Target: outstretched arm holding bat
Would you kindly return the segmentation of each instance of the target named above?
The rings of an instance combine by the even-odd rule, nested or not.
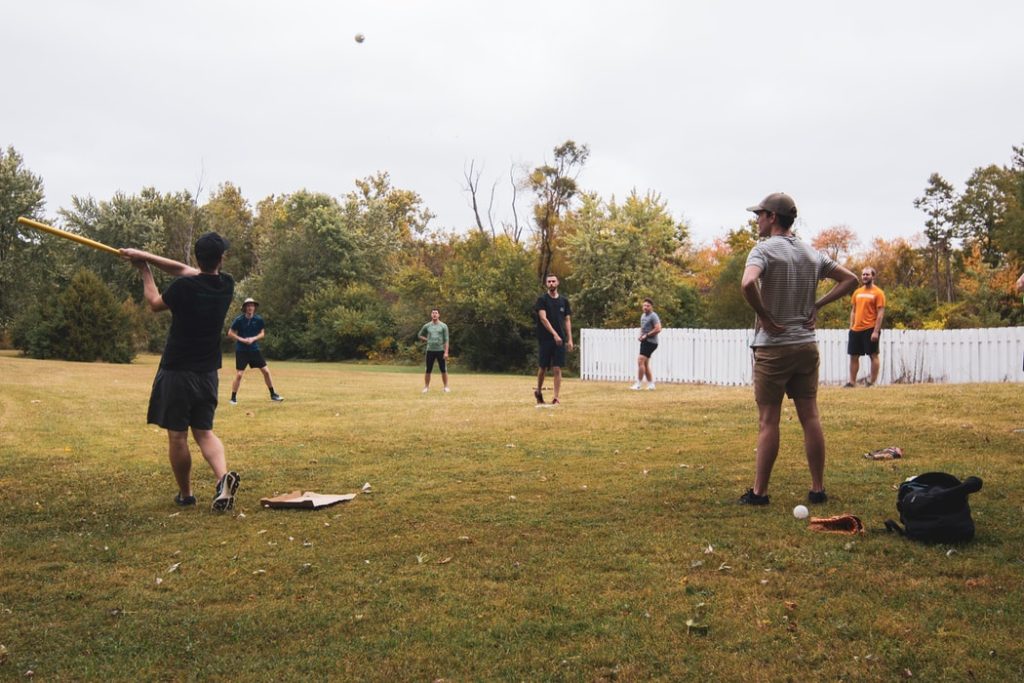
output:
[[[153,254],[142,250],[129,248],[118,249],[74,233],[69,232],[25,217],[18,217],[18,223],[45,233],[57,236],[102,251],[110,253],[131,261],[141,270],[140,263],[151,263],[165,272],[175,277],[199,275],[201,271],[199,269],[180,262]]]
[[[122,258],[133,262],[141,261],[150,263],[170,275],[175,277],[186,276],[192,276],[200,274],[200,270],[196,268],[175,260],[153,254],[142,250],[131,248],[123,248],[118,251]]]

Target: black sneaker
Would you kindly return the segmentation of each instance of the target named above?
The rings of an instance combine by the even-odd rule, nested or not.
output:
[[[192,495],[183,498],[179,493],[175,495],[174,502],[178,507],[185,507],[194,506],[198,503],[196,497]]]
[[[235,495],[239,486],[240,478],[236,472],[230,471],[224,475],[218,483],[216,489],[215,496],[212,503],[212,511],[223,512],[232,509]]]
[[[542,393],[540,389],[535,389],[534,396],[538,404],[544,404],[544,399]]]
[[[770,500],[768,495],[759,495],[755,494],[752,488],[746,491],[739,499],[740,504],[760,506],[768,505]]]
[[[235,398],[231,398],[228,402],[232,405],[237,405],[238,402],[237,401]]]
[[[280,395],[276,393],[272,393],[270,397],[270,400],[274,402],[280,402],[284,400]]]
[[[809,490],[807,498],[809,503],[814,504],[821,504],[827,502],[828,497],[824,489],[820,492],[810,491]]]

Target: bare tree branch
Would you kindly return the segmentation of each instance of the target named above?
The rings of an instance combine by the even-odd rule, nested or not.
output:
[[[468,171],[464,169],[464,177],[466,181],[465,191],[469,192],[471,199],[471,205],[476,223],[477,227],[481,232],[485,231],[478,209],[477,194],[480,178],[483,171],[479,171],[474,174],[474,170],[475,160],[471,160]]]
[[[513,223],[511,227],[511,231],[505,230],[506,234],[517,244],[520,242],[522,230],[520,226],[516,206],[516,201],[519,188],[515,178],[515,165],[510,163],[509,176],[512,189],[512,195],[511,206],[513,218]]]
[[[496,236],[493,218],[493,210],[496,188],[498,181],[495,180],[491,188],[488,208],[487,211],[488,222],[491,232],[492,238]]]
[[[201,166],[199,175],[197,179],[196,190],[192,200],[192,204],[191,219],[189,227],[189,233],[184,245],[183,263],[192,264],[192,246],[195,241],[198,228],[199,214],[199,198],[203,189],[205,173],[205,164],[201,158]]]

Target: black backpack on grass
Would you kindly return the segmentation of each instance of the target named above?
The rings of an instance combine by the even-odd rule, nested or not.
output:
[[[968,503],[968,495],[982,489],[982,480],[977,477],[969,477],[962,482],[953,475],[939,472],[929,472],[914,477],[900,484],[897,496],[897,506],[904,528],[900,529],[896,522],[889,520],[885,523],[888,530],[897,531],[911,539],[929,543],[961,543],[973,540],[975,528]]]

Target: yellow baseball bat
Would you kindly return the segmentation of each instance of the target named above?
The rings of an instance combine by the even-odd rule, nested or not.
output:
[[[105,251],[119,256],[121,252],[117,249],[104,244],[79,235],[75,234],[23,217],[18,217],[17,221],[22,224],[44,232],[49,233],[70,240],[74,241],[101,251]]]

